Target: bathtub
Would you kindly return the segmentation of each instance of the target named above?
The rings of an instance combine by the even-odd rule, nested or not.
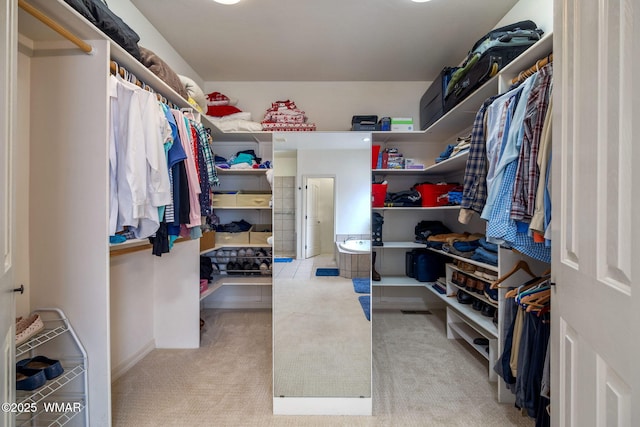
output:
[[[343,253],[356,254],[365,254],[370,252],[371,248],[371,240],[349,240],[338,243],[338,248],[339,252]]]
[[[346,278],[366,278],[370,277],[371,259],[371,247],[370,240],[361,239],[363,240],[349,240],[341,242],[336,242],[337,252],[337,259],[340,276]]]

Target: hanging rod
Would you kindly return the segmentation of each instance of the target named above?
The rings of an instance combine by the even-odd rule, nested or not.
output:
[[[25,1],[23,0],[18,0],[18,6],[25,11],[74,44],[85,53],[92,55],[93,47],[72,33],[67,29],[44,13]]]
[[[528,69],[521,72],[515,77],[511,81],[511,85],[522,81],[531,76],[541,68],[553,61],[553,53],[551,53],[545,57],[538,60],[533,66]]]
[[[127,79],[128,76],[133,77],[131,82],[144,89],[150,92],[155,94],[159,102],[161,102],[169,106],[174,109],[178,109],[182,108],[170,101],[164,96],[160,93],[155,90],[149,85],[140,80],[132,73],[127,70],[116,62],[111,59],[109,67],[111,74],[117,75],[118,73],[123,79]]]

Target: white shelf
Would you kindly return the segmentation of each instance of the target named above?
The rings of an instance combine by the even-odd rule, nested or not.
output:
[[[458,271],[465,274],[465,275],[470,276],[478,280],[488,283],[490,283],[496,280],[498,279],[493,280],[482,277],[479,276],[474,273],[468,272],[463,270],[459,268],[453,264],[447,264],[449,265],[451,269]]]
[[[224,286],[272,286],[272,275],[258,276],[235,276],[219,275],[215,281],[209,285],[208,289],[200,294],[200,302]]]
[[[553,32],[548,32],[543,35],[541,39],[530,47],[501,70],[499,74],[506,77],[511,78],[517,76],[521,71],[526,70],[532,66],[535,65],[538,60],[546,56],[553,51]]]
[[[432,284],[429,282],[420,282],[416,279],[405,276],[382,276],[380,281],[372,281],[372,286],[377,287],[381,286],[392,287],[423,287],[427,284]]]
[[[479,300],[486,304],[488,304],[496,308],[498,308],[498,302],[492,300],[488,298],[483,294],[479,294],[473,291],[468,290],[463,287],[458,285],[454,283],[450,283],[450,287],[451,286],[459,290],[465,291],[468,294],[474,298]]]
[[[61,325],[52,329],[45,330],[31,338],[28,341],[16,348],[16,358],[18,358],[24,354],[47,342],[68,331],[68,328],[66,324]]]
[[[243,206],[237,207],[239,206],[227,207],[215,206],[211,209],[217,210],[215,209],[224,210],[270,210],[273,208],[269,207],[247,207]]]
[[[16,391],[16,401],[19,405],[22,404],[29,405],[34,403],[39,407],[41,407],[40,403],[45,399],[75,379],[84,374],[86,370],[81,364],[70,369],[68,367],[63,374],[51,380],[49,380],[41,387],[33,391],[24,392],[20,391]]]
[[[389,242],[385,241],[383,246],[371,246],[372,249],[407,249],[426,248],[426,245],[419,243],[406,241]]]
[[[407,132],[391,131],[371,131],[373,142],[375,143],[379,143],[383,144],[387,143],[408,142],[416,142],[425,143],[425,131],[418,130],[416,131]]]
[[[201,255],[203,255],[216,250],[230,248],[271,248],[272,246],[268,244],[244,243],[237,243],[233,244],[229,243],[230,244],[225,244],[217,245],[213,247],[200,252]]]
[[[375,211],[394,211],[392,210],[399,211],[410,211],[412,210],[416,211],[435,210],[459,210],[461,206],[457,205],[455,206],[446,206],[424,207],[373,207],[372,210]]]
[[[472,324],[480,333],[488,338],[498,338],[498,331],[491,318],[484,316],[479,312],[472,309],[471,304],[466,305],[458,303],[455,296],[451,296],[440,294],[434,289],[430,285],[425,287],[430,290],[435,295],[442,300],[465,320]]]
[[[215,170],[218,175],[266,175],[266,171],[271,170],[266,168],[245,168],[241,169],[227,168],[221,168],[216,166]]]
[[[480,262],[467,258],[456,255],[440,250],[432,248],[426,248],[431,251],[447,256],[451,258],[463,261],[474,265],[483,268],[493,271],[498,272],[498,266],[496,266]]]
[[[469,150],[436,164],[427,167],[423,169],[373,169],[371,173],[378,175],[382,174],[387,175],[423,175],[427,174],[436,175],[443,175],[457,172],[464,171],[469,154]]]
[[[473,342],[475,338],[479,338],[478,334],[482,337],[482,334],[479,334],[471,327],[467,324],[462,322],[448,322],[448,327],[454,330],[456,334],[460,336],[463,339],[470,345],[480,354],[486,359],[489,360],[489,354],[488,350],[489,346],[479,345]]]

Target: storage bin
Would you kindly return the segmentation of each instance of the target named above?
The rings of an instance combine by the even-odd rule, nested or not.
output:
[[[272,224],[255,224],[252,228],[249,233],[249,244],[267,244],[267,238],[273,235],[272,228]]]
[[[421,195],[421,203],[422,207],[427,207],[444,206],[448,204],[448,197],[445,196],[449,191],[457,186],[457,184],[448,184],[444,183],[434,184],[429,184],[425,183],[416,185],[415,188]]]
[[[205,232],[200,239],[200,252],[202,252],[206,250],[212,250],[215,246],[215,238],[216,234],[215,230],[213,231]]]
[[[236,194],[236,207],[264,207],[269,208],[272,194],[258,191],[241,191]]]
[[[387,184],[372,184],[372,207],[384,207],[384,202],[386,197],[387,189]]]
[[[372,169],[378,169],[378,160],[380,152],[381,146],[379,145],[374,145],[373,144],[371,153],[372,159]]]
[[[237,204],[236,199],[236,191],[232,192],[214,192],[212,198],[212,207],[236,207]]]

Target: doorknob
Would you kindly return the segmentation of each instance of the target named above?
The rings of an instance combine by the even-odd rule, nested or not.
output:
[[[25,293],[24,292],[24,286],[22,283],[19,288],[15,288],[14,287],[13,292],[19,292],[21,294]]]

